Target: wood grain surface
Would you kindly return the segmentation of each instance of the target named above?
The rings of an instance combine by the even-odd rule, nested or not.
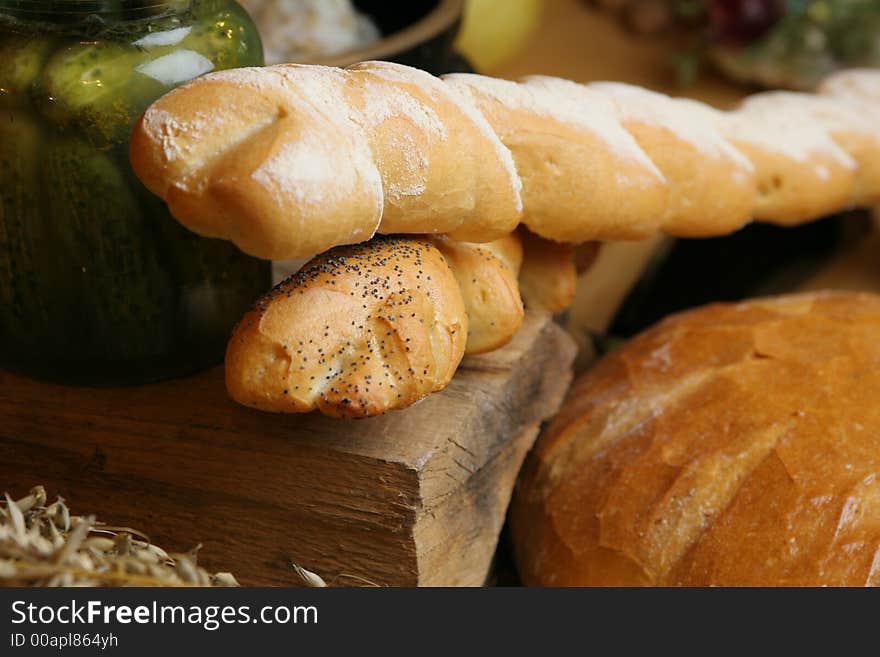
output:
[[[555,413],[570,381],[574,347],[569,337],[545,314],[529,314],[521,332],[510,345],[493,353],[467,359],[448,389],[405,410],[366,420],[335,420],[315,414],[286,416],[266,414],[238,406],[227,398],[220,368],[191,377],[145,386],[98,389],[59,387],[0,371],[0,483],[14,496],[39,483],[68,499],[74,513],[97,515],[103,521],[139,528],[168,550],[184,551],[203,542],[202,561],[209,569],[232,571],[244,585],[298,584],[291,561],[316,572],[332,584],[479,585],[485,582],[518,469],[536,436],[540,422]]]

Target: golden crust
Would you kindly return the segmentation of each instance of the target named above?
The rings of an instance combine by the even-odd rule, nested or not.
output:
[[[641,239],[657,230],[665,212],[668,192],[666,181],[633,140],[615,120],[611,106],[598,94],[581,85],[558,79],[542,78],[516,83],[470,74],[444,75],[444,81],[475,104],[512,154],[523,186],[524,224],[537,234],[556,241],[578,243],[596,239]]]
[[[669,200],[662,224],[663,231],[679,236],[696,237],[724,234],[736,230],[751,220],[756,198],[755,169],[745,156],[726,142],[714,125],[714,110],[695,101],[683,102],[655,92],[622,83],[593,82],[589,87],[607,96],[614,102],[621,123],[662,173],[669,185]]]
[[[428,241],[416,238],[378,237],[363,244],[336,248],[312,260],[302,270],[263,296],[237,326],[228,345],[226,357],[226,382],[229,395],[241,404],[272,412],[300,413],[318,409],[324,414],[340,417],[365,417],[408,406],[429,394],[446,388],[464,354],[469,323],[459,287],[441,252]]]
[[[795,112],[801,113],[826,130],[833,141],[852,158],[856,165],[853,195],[850,201],[859,207],[870,207],[880,202],[880,127],[870,111],[860,111],[857,102],[848,102],[836,97],[802,93],[774,91],[752,95],[744,102],[744,107],[756,107],[786,115]]]
[[[487,242],[512,232],[520,222],[545,239],[569,243],[646,238],[659,231],[686,236],[710,236],[730,233],[751,218],[787,225],[805,222],[850,206],[880,201],[880,133],[870,119],[876,112],[880,75],[865,71],[834,75],[822,85],[821,95],[758,96],[730,112],[616,83],[581,84],[538,75],[516,82],[460,73],[439,79],[410,67],[382,62],[366,62],[344,69],[301,64],[214,72],[179,88],[152,104],[133,132],[130,155],[135,171],[150,189],[167,201],[173,215],[194,232],[230,240],[252,256],[276,259],[304,257],[341,244],[355,244],[379,233],[448,234],[458,241]]]
[[[466,353],[471,354],[488,352],[501,347],[509,342],[518,331],[524,318],[524,310],[517,279],[523,257],[519,236],[513,234],[498,240],[482,244],[455,241],[445,237],[433,237],[433,242],[445,257],[459,285],[468,317],[468,331]]]
[[[380,233],[449,233],[454,239],[484,242],[501,238],[515,229],[521,219],[522,201],[513,161],[482,116],[436,77],[419,70],[385,62],[365,62],[346,68],[351,96],[360,98],[352,105],[359,109],[356,120],[370,140],[373,156],[383,179],[385,202]]]
[[[526,583],[542,585],[880,585],[880,405],[880,297],[867,294],[820,293],[756,300],[734,305],[714,305],[667,319],[606,358],[574,386],[563,409],[541,437],[526,466],[511,510],[513,537],[520,571]]]
[[[575,251],[572,245],[546,240],[522,228],[521,232],[524,256],[519,278],[520,291],[527,308],[555,313],[565,310],[574,300],[577,281],[577,272],[575,262]]]

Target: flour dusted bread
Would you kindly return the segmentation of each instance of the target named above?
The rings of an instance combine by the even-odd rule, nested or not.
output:
[[[753,214],[755,218],[782,225],[793,225],[838,211],[850,205],[855,191],[856,163],[832,138],[825,127],[817,121],[802,107],[790,105],[784,110],[764,102],[752,104],[746,103],[732,112],[717,113],[719,128],[724,136],[751,161],[756,170],[757,193]]]
[[[345,70],[322,66],[288,65],[217,72],[175,90],[150,106],[133,133],[130,149],[132,166],[150,190],[165,199],[176,219],[197,233],[231,240],[246,252],[263,258],[284,259],[308,256],[336,245],[356,243],[370,238],[376,232],[449,233],[460,239],[491,241],[511,232],[520,220],[522,205],[513,159],[482,116],[434,77],[417,69],[381,62],[368,62]]]
[[[522,578],[537,585],[735,585],[880,586],[880,404],[880,297],[868,294],[820,293],[754,300],[732,305],[714,305],[669,318],[608,356],[576,383],[561,411],[540,438],[524,470],[511,510],[514,545]]]
[[[855,163],[853,190],[850,203],[857,206],[870,207],[880,202],[880,122],[871,114],[864,114],[856,105],[835,97],[801,93],[776,91],[756,94],[748,98],[742,105],[747,109],[762,109],[766,112],[774,112],[786,117],[806,117],[813,123],[825,129],[831,138]]]
[[[307,412],[317,408],[324,414],[341,417],[365,417],[404,407],[447,386],[464,354],[468,327],[467,314],[456,279],[439,250],[428,241],[414,238],[381,237],[355,246],[339,247],[312,260],[299,272],[264,296],[237,326],[229,342],[226,357],[226,382],[229,395],[243,405],[270,412]]]
[[[359,242],[371,237],[379,226],[383,210],[382,180],[366,137],[347,112],[323,106],[307,84],[291,85],[289,69],[269,67],[223,71],[172,91],[150,107],[132,134],[130,151],[133,168],[149,189],[166,200],[173,215],[186,227],[202,235],[231,240],[245,252],[264,258],[283,259],[314,254],[335,245]],[[321,85],[325,98],[331,88],[344,93],[340,71],[317,67],[302,75]]]
[[[614,83],[586,85],[540,75],[516,82],[463,73],[437,78],[406,66],[368,61],[344,70],[299,64],[211,73],[175,90],[152,105],[132,134],[131,157],[135,171],[184,225],[204,235],[229,239],[254,256],[277,259],[304,257],[339,245],[364,241],[375,233],[446,234],[463,242],[490,242],[510,233],[521,222],[540,237],[562,243],[639,239],[661,231],[686,237],[727,234],[752,218],[788,226],[877,199],[878,164],[876,130],[871,119],[877,112],[877,74],[864,71],[832,77],[823,87],[822,96],[760,96],[730,112]]]
[[[534,233],[552,240],[577,243],[597,239],[639,239],[657,230],[666,208],[667,187],[662,175],[616,119],[611,104],[601,96],[581,85],[561,79],[538,78],[520,83],[470,74],[444,75],[444,82],[474,103],[513,155],[523,187],[524,223]]]
[[[853,68],[835,73],[826,78],[818,87],[818,92],[822,95],[831,96],[847,101],[854,101],[858,103],[865,103],[876,106],[880,101],[880,72],[876,69],[857,69]]]
[[[135,172],[185,226],[203,235],[231,240],[246,252],[262,258],[290,259],[324,252],[308,270],[271,293],[242,323],[230,345],[227,367],[229,391],[240,402],[268,410],[299,412],[318,408],[328,414],[364,416],[406,406],[447,384],[464,352],[478,353],[501,347],[517,332],[525,305],[557,313],[572,301],[575,279],[574,244],[647,238],[660,231],[684,237],[726,235],[752,218],[790,226],[850,207],[880,202],[880,129],[873,119],[880,104],[880,74],[863,70],[831,76],[818,95],[761,93],[729,112],[616,83],[581,84],[541,75],[513,81],[463,74],[436,77],[402,65],[368,61],[345,69],[295,64],[211,73],[174,90],[148,108],[131,137],[131,158]],[[375,281],[396,281],[397,292],[386,290],[351,307],[373,269]],[[412,305],[408,320],[392,325],[393,307]],[[308,363],[297,361],[284,348],[301,341]],[[420,236],[364,243],[378,233]]]
[[[694,237],[721,234],[735,230],[751,220],[756,198],[755,168],[750,161],[721,135],[705,112],[695,108],[695,103],[684,103],[661,94],[634,86],[620,83],[601,82],[588,85],[612,100],[621,123],[663,174],[669,186],[669,203],[662,222],[663,229],[676,235]]]
[[[520,221],[522,208],[520,185],[510,153],[502,144],[483,116],[434,76],[419,70],[385,62],[366,62],[351,67],[342,74],[348,77],[348,92],[360,96],[352,105],[356,120],[370,140],[374,159],[383,179],[385,202],[380,230],[384,233],[446,233],[458,240],[491,241],[510,233]],[[290,70],[311,72],[311,67],[298,66]]]

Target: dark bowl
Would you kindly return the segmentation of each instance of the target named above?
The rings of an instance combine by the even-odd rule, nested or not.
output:
[[[406,3],[388,2],[384,0],[355,0],[354,5],[362,12],[369,15],[384,36],[381,40],[367,47],[354,50],[335,56],[310,60],[309,63],[342,66],[365,60],[382,60],[391,61],[422,69],[436,75],[461,70],[466,67],[454,50],[454,43],[460,27],[465,0],[410,0]]]

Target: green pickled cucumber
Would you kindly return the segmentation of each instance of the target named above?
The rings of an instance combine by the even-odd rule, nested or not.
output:
[[[253,65],[255,61],[262,63],[262,43],[247,14],[241,9],[233,10],[214,11],[200,19],[181,43],[181,47],[193,50],[209,59],[218,70]]]
[[[149,104],[165,91],[164,87],[154,80],[136,74],[137,69],[149,61],[151,55],[142,49],[120,43],[103,42],[95,44],[80,43],[63,47],[50,58],[43,72],[42,87],[46,98],[45,109],[50,119],[61,126],[73,122],[91,135],[111,142],[127,138],[133,123]]]
[[[18,106],[26,102],[28,93],[40,74],[47,60],[52,48],[52,42],[47,39],[12,36],[3,40],[0,44],[0,106]]]
[[[54,265],[61,278],[69,281],[67,289],[55,296],[67,299],[69,336],[72,344],[88,345],[96,357],[106,360],[147,358],[166,352],[172,343],[174,327],[160,321],[175,315],[176,297],[173,282],[159,261],[160,249],[153,232],[152,219],[145,216],[118,163],[81,140],[61,137],[47,145],[43,170],[45,188],[53,188],[48,202],[58,257]]]
[[[48,279],[45,221],[42,214],[40,200],[43,192],[39,180],[40,165],[39,156],[42,139],[39,126],[24,113],[0,110],[0,329],[6,337],[12,336],[16,338],[41,334],[50,324],[50,314],[44,302],[50,297],[51,283]]]

